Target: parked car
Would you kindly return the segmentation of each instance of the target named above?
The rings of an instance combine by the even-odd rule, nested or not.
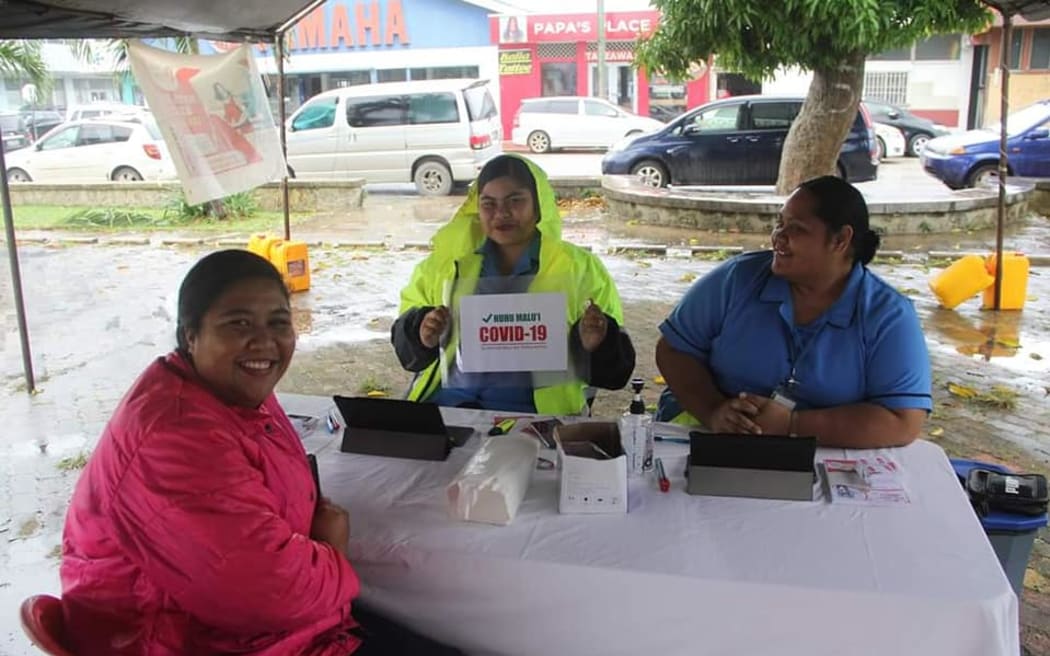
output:
[[[898,128],[903,132],[907,145],[907,155],[917,157],[930,139],[948,134],[949,130],[945,127],[937,124],[930,120],[916,115],[901,107],[875,100],[865,99],[863,102],[871,114],[872,120],[878,123],[884,123]]]
[[[150,111],[145,107],[131,104],[112,102],[98,102],[82,105],[74,105],[66,109],[65,121],[72,121],[108,117],[115,115],[128,116]]]
[[[32,146],[12,153],[6,157],[7,168],[6,173],[9,182],[29,182],[74,183],[116,181],[162,180],[176,178],[176,171],[155,121],[129,122],[97,119],[64,123],[45,135]]]
[[[422,195],[448,195],[455,183],[473,180],[485,162],[501,152],[502,134],[497,110],[485,80],[463,79],[388,83],[340,88],[317,95],[302,106],[287,121],[287,151],[291,174],[298,178],[317,179],[360,177],[371,183],[412,181]]]
[[[41,109],[25,109],[20,112],[22,131],[33,141],[41,137],[55,127],[63,123],[65,119],[61,113],[55,110]]]
[[[979,186],[995,179],[998,174],[1000,139],[1000,128],[998,122],[992,126],[937,138],[928,142],[921,156],[922,166],[927,173],[939,179],[952,189]],[[1007,118],[1008,171],[1010,175],[1029,177],[1050,177],[1050,99],[1046,99],[1011,114]]]
[[[24,134],[18,133],[2,134],[2,145],[4,153],[7,153],[27,147],[31,144],[29,137]]]
[[[657,132],[625,140],[609,151],[602,161],[602,174],[630,174],[639,176],[644,183],[651,186],[710,184],[744,185],[749,184],[774,184],[777,178],[784,140],[793,121],[800,111],[803,101],[802,97],[735,96],[703,105],[683,115]],[[853,183],[876,179],[878,161],[876,140],[870,120],[862,104],[840,152],[837,164],[838,174]]]
[[[875,130],[878,153],[880,161],[889,157],[903,157],[906,153],[906,141],[901,130],[888,124],[880,123],[876,121],[873,126]]]
[[[663,128],[664,124],[655,119],[636,115],[625,111],[603,99],[573,96],[560,96],[528,99],[523,101],[514,118],[512,134],[512,142],[517,145],[527,146],[533,153],[542,153],[561,148],[595,148],[606,149],[625,137],[654,131]]]

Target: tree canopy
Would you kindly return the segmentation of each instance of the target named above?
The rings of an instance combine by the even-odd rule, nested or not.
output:
[[[856,54],[871,54],[909,45],[933,34],[956,32],[978,32],[990,22],[991,12],[977,0],[654,0],[653,4],[663,13],[659,29],[639,47],[638,61],[650,70],[664,72],[674,77],[684,77],[693,63],[717,55],[721,69],[736,71],[756,80],[768,77],[782,66],[798,66],[806,70],[828,70],[836,68]]]

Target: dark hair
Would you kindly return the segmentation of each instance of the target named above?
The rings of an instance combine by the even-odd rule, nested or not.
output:
[[[219,297],[232,285],[245,279],[262,278],[274,281],[288,299],[288,292],[281,275],[269,261],[249,251],[237,249],[230,249],[211,253],[197,262],[186,275],[180,286],[178,300],[178,313],[176,331],[177,349],[185,354],[189,351],[187,332],[197,333],[204,315]]]
[[[854,259],[865,265],[871,261],[877,252],[881,240],[879,235],[870,228],[868,208],[865,199],[858,189],[841,178],[829,175],[815,178],[802,182],[796,189],[806,189],[815,199],[814,214],[824,222],[830,232],[837,232],[847,225],[851,226],[853,230],[851,245]]]
[[[527,163],[521,158],[505,155],[500,155],[488,161],[479,173],[477,180],[477,188],[479,196],[485,185],[492,180],[503,177],[508,177],[527,188],[531,193],[535,210],[539,217],[539,203],[535,179]]]

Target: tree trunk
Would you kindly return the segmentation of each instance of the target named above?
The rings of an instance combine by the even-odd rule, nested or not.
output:
[[[865,60],[863,53],[856,53],[835,69],[815,69],[807,97],[785,140],[778,174],[777,191],[778,195],[788,195],[801,182],[811,178],[829,174],[836,175],[838,154],[855,118],[862,92]]]

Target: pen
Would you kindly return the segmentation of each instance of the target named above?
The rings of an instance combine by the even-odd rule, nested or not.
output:
[[[690,439],[686,438],[669,436],[654,435],[654,440],[672,443],[685,444],[687,445],[690,444]]]
[[[658,456],[655,460],[655,469],[658,479],[660,491],[666,493],[669,491],[670,485],[669,479],[666,476],[665,470],[661,460]]]
[[[516,419],[506,419],[501,421],[495,425],[489,430],[488,435],[493,436],[507,434],[512,430],[516,423]]]

